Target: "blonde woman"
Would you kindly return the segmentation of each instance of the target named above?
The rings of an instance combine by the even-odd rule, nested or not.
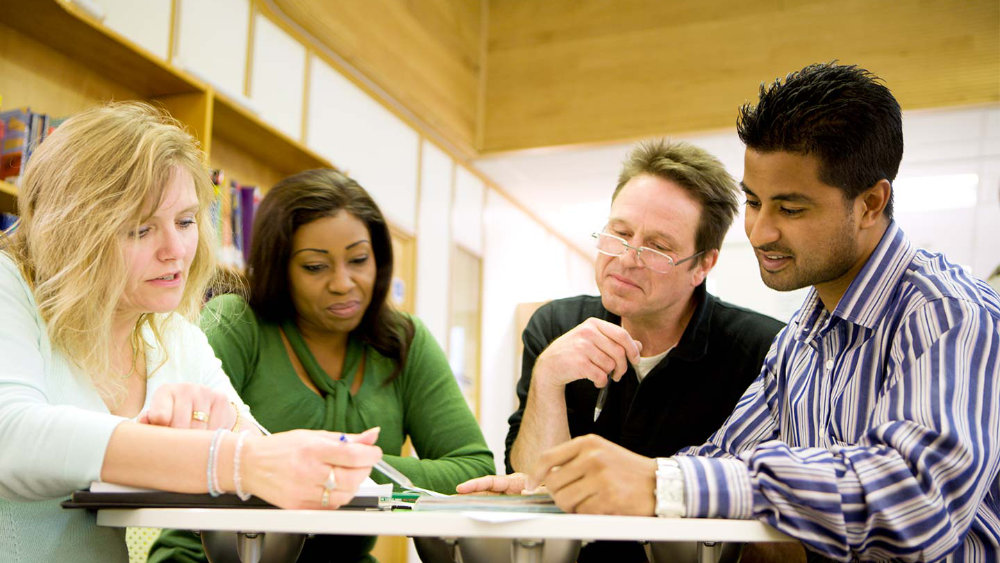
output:
[[[68,120],[38,148],[25,173],[19,201],[20,225],[11,236],[0,241],[0,479],[0,553],[5,561],[126,561],[128,556],[120,530],[97,527],[90,512],[60,509],[60,501],[95,480],[181,492],[239,492],[288,508],[334,508],[348,501],[382,453],[374,444],[377,428],[351,437],[345,445],[339,433],[298,431],[264,437],[232,387],[202,333],[193,323],[213,267],[207,212],[213,192],[195,142],[168,117],[144,104],[124,103],[92,109]]]

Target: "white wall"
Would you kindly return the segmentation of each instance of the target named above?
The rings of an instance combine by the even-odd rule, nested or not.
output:
[[[455,178],[455,188],[451,218],[453,239],[455,243],[460,245],[474,254],[481,256],[483,252],[483,224],[482,220],[485,195],[485,186],[479,178],[463,167],[457,167]]]
[[[191,0],[180,0],[177,4],[178,25],[174,57],[174,62],[235,100],[244,101],[244,84],[249,36],[250,8],[248,0],[214,0],[210,2]]]
[[[484,218],[483,279],[481,377],[481,425],[488,444],[495,454],[499,473],[503,471],[504,440],[507,432],[507,419],[516,407],[515,385],[520,371],[520,358],[516,356],[517,341],[521,336],[515,332],[515,311],[518,303],[535,302],[585,293],[596,294],[596,287],[593,280],[593,264],[574,251],[491,188],[487,191]]]
[[[259,109],[261,118],[295,140],[301,140],[307,52],[304,46],[263,15],[257,14],[255,18],[253,40],[253,52],[249,91],[249,97]]]
[[[410,233],[415,232],[419,135],[383,106],[318,57],[313,56],[310,65],[309,101],[306,144],[357,180],[373,197],[388,219],[396,226]]]
[[[104,12],[97,17],[103,16],[102,23],[153,54],[164,60],[168,59],[171,13],[171,0],[146,0],[139,2],[132,0],[92,0]]]
[[[443,348],[447,349],[449,329],[449,297],[451,242],[451,221],[454,165],[449,156],[425,140],[422,144],[421,178],[416,241],[416,312]]]

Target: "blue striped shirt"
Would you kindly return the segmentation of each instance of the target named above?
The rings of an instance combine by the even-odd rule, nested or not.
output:
[[[1000,333],[1000,299],[991,288],[937,254],[915,249],[893,222],[832,313],[825,310],[814,289],[773,343],[760,374],[741,399],[732,415],[704,446],[687,449],[677,457],[685,478],[688,517],[757,518],[804,542],[812,550],[837,559],[876,559],[978,561],[1000,561]]]

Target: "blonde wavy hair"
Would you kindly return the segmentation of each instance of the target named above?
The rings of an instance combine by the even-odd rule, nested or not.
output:
[[[159,204],[173,168],[178,165],[191,173],[200,203],[196,217],[199,240],[177,312],[190,319],[196,318],[214,270],[214,234],[209,218],[209,207],[215,193],[196,140],[165,112],[142,102],[113,103],[82,112],[63,123],[38,148],[29,161],[19,191],[20,225],[2,246],[16,262],[32,289],[53,346],[86,374],[102,394],[120,400],[126,390],[120,377],[113,374],[111,328],[116,309],[126,289],[128,267],[123,250],[127,232],[135,230]],[[150,327],[158,345],[162,345],[162,324],[166,317],[143,313],[132,331],[131,342],[135,350],[142,343],[141,332],[144,326]]]

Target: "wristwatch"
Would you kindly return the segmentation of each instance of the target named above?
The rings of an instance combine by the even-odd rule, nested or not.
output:
[[[655,475],[656,480],[655,501],[655,516],[668,518],[684,517],[686,511],[684,495],[684,478],[678,462],[672,458],[656,458],[657,469]]]

